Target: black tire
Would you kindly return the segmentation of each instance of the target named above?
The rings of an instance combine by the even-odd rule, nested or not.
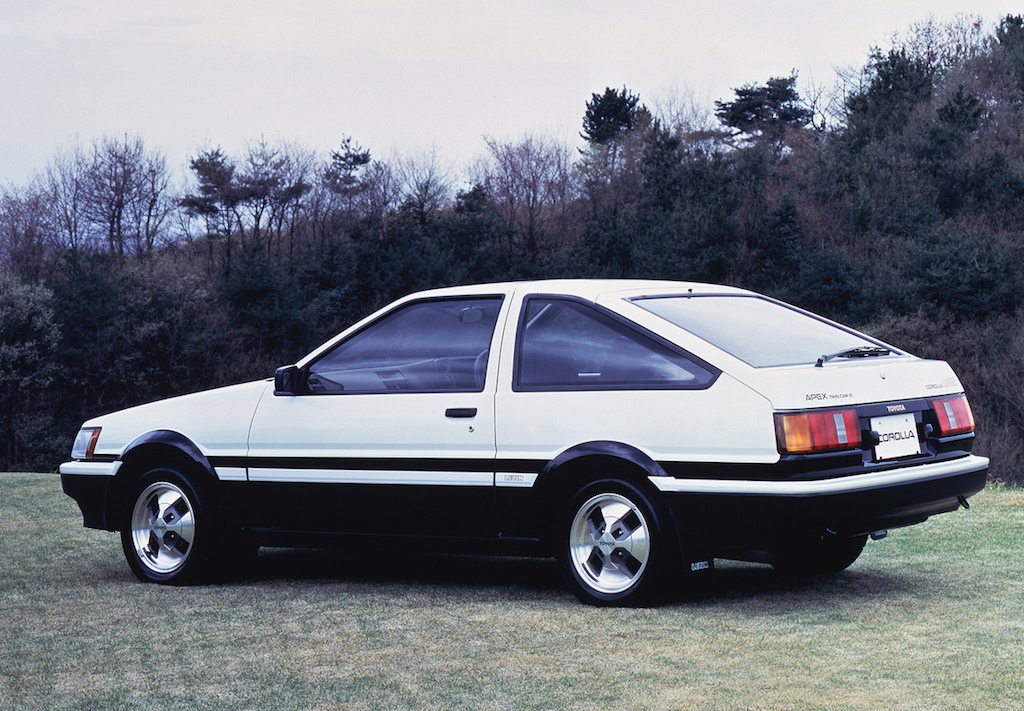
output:
[[[560,534],[559,557],[563,573],[570,588],[582,602],[597,605],[631,605],[654,602],[660,597],[672,557],[668,538],[664,532],[666,518],[661,509],[644,490],[626,480],[608,479],[588,484],[574,496],[565,513]]]
[[[167,584],[182,584],[200,581],[207,573],[215,546],[214,524],[210,502],[191,479],[173,467],[158,467],[149,471],[134,484],[127,497],[121,534],[122,545],[129,566],[140,581]]]
[[[778,553],[774,557],[772,563],[776,569],[787,574],[814,576],[822,576],[836,574],[846,569],[856,561],[865,547],[867,536],[841,537],[828,534],[806,545]]]

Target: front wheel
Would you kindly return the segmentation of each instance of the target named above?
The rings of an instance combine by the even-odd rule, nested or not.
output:
[[[132,489],[128,501],[127,520],[121,531],[122,545],[129,565],[136,576],[143,582],[178,584],[196,580],[205,570],[208,555],[207,551],[212,548],[211,523],[207,502],[193,483],[176,469],[158,468],[147,473]]]
[[[657,506],[644,491],[625,481],[609,480],[588,485],[574,497],[567,511],[567,532],[562,544],[561,561],[565,577],[573,591],[582,602],[599,605],[633,604],[653,597],[665,571],[668,554],[666,539],[662,533],[662,517]]]

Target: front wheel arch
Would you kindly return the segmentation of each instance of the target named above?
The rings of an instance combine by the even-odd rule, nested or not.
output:
[[[155,466],[168,465],[187,475],[206,491],[206,495],[216,506],[219,489],[219,481],[210,463],[194,443],[179,433],[166,430],[157,430],[142,435],[128,445],[120,458],[122,463],[108,491],[106,522],[108,530],[120,530],[125,524],[123,514],[127,498],[136,482]]]

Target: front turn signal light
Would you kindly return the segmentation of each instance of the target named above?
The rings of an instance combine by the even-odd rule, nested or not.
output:
[[[785,454],[799,454],[845,450],[860,447],[861,435],[857,414],[854,409],[839,409],[775,414],[775,427],[779,452]]]
[[[71,453],[72,459],[79,460],[92,459],[95,451],[101,428],[97,427],[93,428],[81,428],[78,433],[74,442]]]

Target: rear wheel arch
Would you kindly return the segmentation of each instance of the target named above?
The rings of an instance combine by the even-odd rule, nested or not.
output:
[[[587,482],[610,476],[620,476],[627,477],[646,487],[650,486],[646,477],[666,475],[661,466],[648,455],[637,448],[623,443],[611,441],[592,441],[573,446],[565,450],[545,465],[539,475],[535,486],[544,493],[564,491],[570,496]]]
[[[537,479],[537,501],[543,502],[542,513],[544,524],[542,535],[550,553],[560,560],[570,586],[585,601],[598,604],[629,604],[636,601],[657,600],[665,588],[682,582],[688,566],[698,560],[704,564],[699,570],[711,570],[711,560],[707,553],[707,543],[689,520],[686,512],[677,510],[651,482],[649,477],[668,476],[662,466],[640,449],[620,442],[594,441],[570,447],[546,465]],[[652,582],[634,600],[632,594],[604,596],[580,585],[580,575],[573,576],[565,552],[566,517],[591,494],[624,494],[641,508],[648,508],[653,517],[649,522],[657,550],[652,561],[656,569],[651,571]]]
[[[558,526],[566,507],[579,491],[594,482],[605,479],[617,479],[626,481],[641,489],[654,501],[660,501],[660,493],[649,483],[648,476],[666,475],[664,471],[652,458],[633,446],[613,441],[592,441],[574,446],[564,451],[548,463],[539,474],[535,487],[538,501],[543,502],[543,520],[549,524],[542,534],[547,545],[556,549],[562,534]]]

